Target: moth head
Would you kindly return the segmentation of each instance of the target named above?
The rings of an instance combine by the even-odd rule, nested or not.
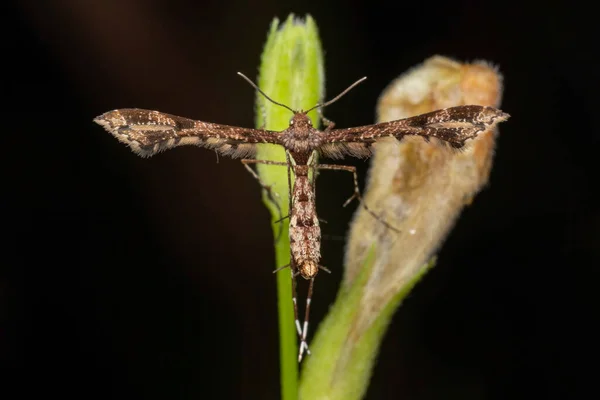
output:
[[[289,122],[289,128],[297,130],[302,130],[311,129],[313,126],[311,120],[306,113],[301,111],[299,112],[295,112]]]
[[[323,138],[322,132],[314,128],[310,119],[305,112],[300,111],[298,112],[294,112],[294,116],[292,117],[286,130],[281,132],[281,144],[288,150],[295,152],[310,152],[319,146],[322,142]],[[308,157],[309,153],[306,156]]]

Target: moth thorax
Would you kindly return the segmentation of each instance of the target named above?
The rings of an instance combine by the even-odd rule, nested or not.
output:
[[[305,279],[309,280],[313,278],[317,275],[319,269],[318,264],[312,261],[306,261],[299,265],[298,269],[301,276]]]

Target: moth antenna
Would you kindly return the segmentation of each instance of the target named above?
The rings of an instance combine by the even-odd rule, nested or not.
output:
[[[296,111],[292,109],[288,106],[272,99],[261,90],[255,83],[242,73],[241,72],[237,72],[237,74],[247,81],[250,85],[254,88],[268,100],[274,104],[281,106],[289,110],[293,113],[296,113]]]
[[[365,77],[361,78],[355,82],[338,95],[332,99],[324,103],[318,104],[306,111],[305,113],[307,113],[317,108],[322,108],[327,106],[330,105],[338,100],[363,81],[367,79],[366,75]]]

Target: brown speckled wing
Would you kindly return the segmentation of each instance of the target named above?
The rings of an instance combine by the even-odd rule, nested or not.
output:
[[[408,135],[418,135],[426,139],[435,138],[447,143],[454,148],[462,148],[467,140],[475,137],[480,133],[500,122],[508,119],[509,115],[495,108],[482,106],[468,105],[448,108],[400,120],[359,127],[343,129],[334,129],[327,133],[319,150],[324,156],[332,158],[342,158],[346,155],[358,157],[367,157],[371,155],[371,145],[379,139],[385,137],[394,137],[399,140]]]
[[[193,120],[156,111],[140,109],[120,109],[104,113],[93,120],[103,127],[120,141],[128,145],[137,154],[143,157],[150,157],[164,150],[178,146],[187,145],[193,145],[213,149],[219,153],[233,158],[254,156],[256,143],[269,143],[280,144],[277,133],[272,131],[242,128]]]

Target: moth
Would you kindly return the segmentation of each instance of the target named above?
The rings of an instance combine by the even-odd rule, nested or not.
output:
[[[355,198],[361,200],[355,167],[342,165],[317,164],[316,155],[339,160],[346,156],[365,158],[372,154],[373,146],[380,138],[393,137],[398,140],[411,135],[421,136],[427,141],[434,137],[454,148],[459,149],[480,133],[507,119],[509,115],[493,107],[470,105],[448,108],[400,120],[351,128],[335,129],[334,123],[322,117],[326,127],[322,130],[315,129],[308,115],[310,111],[324,108],[337,100],[366,78],[360,79],[330,101],[318,104],[306,111],[293,109],[272,99],[263,92],[245,75],[238,73],[269,101],[287,109],[292,113],[288,128],[282,131],[238,127],[195,120],[155,111],[134,108],[112,110],[97,117],[93,120],[142,157],[150,157],[162,151],[179,146],[192,145],[211,149],[222,155],[238,158],[252,172],[248,165],[261,163],[286,166],[288,170],[289,196],[289,232],[291,255],[290,269],[293,281],[293,298],[296,328],[300,338],[299,363],[305,352],[310,353],[306,340],[314,280],[320,269],[328,270],[320,265],[320,254],[321,231],[316,211],[314,174],[310,178],[309,171],[317,169],[340,170],[354,173],[354,194],[346,203]],[[279,145],[285,149],[287,162],[283,163],[266,160],[253,159],[257,144],[263,143]],[[299,322],[297,307],[295,279],[298,275],[309,281],[303,326]],[[295,178],[292,184],[290,170]]]

